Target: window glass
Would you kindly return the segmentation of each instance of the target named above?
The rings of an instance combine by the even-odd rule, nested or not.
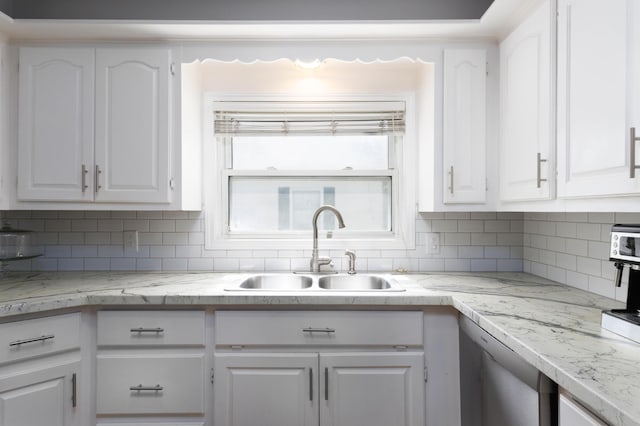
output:
[[[391,176],[373,177],[254,177],[232,176],[229,182],[229,228],[230,232],[265,233],[300,231],[306,231],[312,228],[311,222],[314,211],[323,204],[333,205],[340,210],[349,231],[391,231]],[[320,231],[337,229],[337,224],[332,214],[323,214],[318,223]]]

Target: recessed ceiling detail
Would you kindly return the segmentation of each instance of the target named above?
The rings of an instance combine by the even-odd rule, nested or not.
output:
[[[156,20],[241,21],[385,21],[423,21],[479,20],[494,0],[292,0],[0,0],[0,11],[16,19],[113,20]]]

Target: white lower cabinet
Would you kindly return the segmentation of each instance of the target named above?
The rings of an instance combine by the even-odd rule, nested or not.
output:
[[[214,382],[214,425],[305,426],[318,425],[318,355],[285,353],[264,354],[216,354],[214,364],[215,377]]]
[[[601,420],[577,402],[568,394],[564,390],[560,390],[558,410],[558,426],[606,426],[606,423]]]
[[[97,424],[103,426],[110,424],[161,425],[179,425],[200,426],[206,424],[205,379],[209,376],[206,372],[205,337],[205,311],[105,311],[97,313],[96,400]]]
[[[324,377],[320,382],[320,426],[386,426],[390,425],[407,426],[424,425],[423,379],[424,357],[422,352],[407,353],[320,353],[320,374]]]
[[[61,365],[49,365],[42,361],[40,368],[28,371],[18,368],[19,373],[7,376],[2,376],[0,382],[0,425],[7,426],[80,426],[84,424],[77,414],[77,394],[76,390],[77,374],[80,368],[80,362],[74,362]]]
[[[214,356],[214,426],[222,426],[424,426],[424,361],[421,312],[269,311],[223,311],[216,313],[216,350]],[[382,336],[394,335],[391,344],[382,344]],[[265,341],[265,335],[279,329],[279,334]]]
[[[76,313],[4,323],[0,325],[0,426],[85,426],[89,419],[85,417],[90,398],[82,394],[83,385],[81,379],[87,379],[82,374],[80,346],[80,314]]]
[[[423,368],[424,360],[422,352],[402,353],[374,353],[364,352],[342,353],[321,353],[260,353],[238,354],[230,353],[216,354],[214,365],[215,376],[214,387],[215,400],[214,413],[214,425],[221,426],[258,425],[263,426],[386,426],[390,425],[407,426],[424,425],[423,406]]]

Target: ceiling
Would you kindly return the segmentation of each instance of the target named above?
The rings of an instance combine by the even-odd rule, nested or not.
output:
[[[329,20],[333,21],[358,20],[476,20],[481,18],[494,0],[294,0],[107,0],[0,0],[0,10],[14,19],[79,19],[88,20],[204,20],[227,21],[272,21]]]
[[[366,39],[370,40],[413,39],[485,39],[500,40],[543,0],[179,0],[0,0],[0,39],[64,41],[73,40],[215,40],[246,39],[259,40],[306,39],[321,40]],[[295,7],[284,16],[277,15],[274,11],[287,9],[295,3]],[[321,6],[332,11],[315,12]],[[210,15],[215,10],[221,11],[219,15]],[[274,6],[266,12],[265,5]],[[409,12],[421,9],[421,14]],[[302,5],[309,5],[309,9],[303,10]],[[114,10],[108,11],[106,5]]]

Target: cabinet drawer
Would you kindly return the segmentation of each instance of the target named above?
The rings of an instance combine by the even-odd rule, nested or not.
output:
[[[98,315],[97,328],[97,342],[99,346],[156,346],[169,345],[192,346],[203,346],[205,341],[205,323],[203,311],[99,311]]]
[[[80,348],[80,313],[74,313],[1,324],[0,328],[0,363],[15,361]]]
[[[421,312],[362,311],[355,312],[337,311],[222,311],[216,313],[216,344],[220,346],[241,345],[349,345],[373,345],[392,346],[396,345],[421,346],[423,341],[423,316]]]
[[[104,415],[129,414],[200,414],[204,412],[204,354],[190,356],[178,355],[139,356],[129,355],[124,356],[110,355],[97,356],[97,413]]]

